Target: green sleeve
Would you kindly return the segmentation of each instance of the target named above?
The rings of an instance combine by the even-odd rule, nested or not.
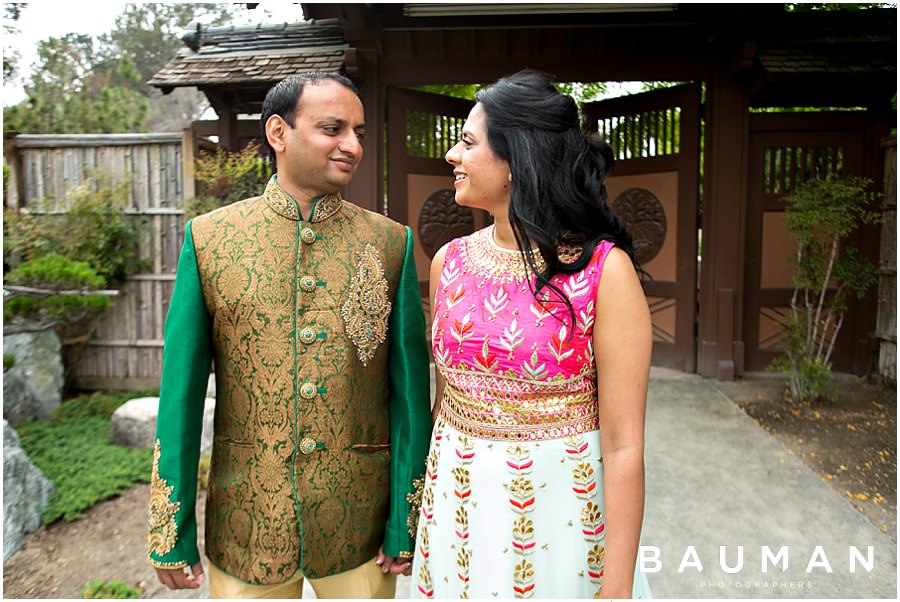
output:
[[[174,289],[165,325],[163,361],[150,505],[149,563],[158,568],[179,568],[197,563],[200,559],[197,543],[197,528],[195,512],[198,464],[205,397],[212,355],[211,334],[211,319],[204,302],[191,232],[191,221],[185,227],[185,239],[178,264]]]
[[[406,496],[414,492],[414,480],[423,478],[431,433],[430,404],[429,353],[426,340],[424,315],[413,253],[412,231],[406,227],[407,245],[400,280],[390,316],[388,361],[389,371],[391,435],[391,488],[390,509],[386,527],[383,550],[386,555],[396,557],[413,555],[415,533],[411,533],[408,521],[411,506]]]

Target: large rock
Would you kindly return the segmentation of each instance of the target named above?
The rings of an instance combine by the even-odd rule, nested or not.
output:
[[[3,425],[4,432],[3,485],[3,518],[4,522],[3,545],[4,561],[19,549],[25,534],[38,528],[41,523],[41,514],[47,505],[54,488],[51,482],[30,460],[21,447],[19,436],[5,419]]]
[[[143,448],[153,448],[155,444],[159,399],[158,397],[145,397],[128,400],[114,412],[111,419],[110,436],[113,442],[126,447]],[[213,421],[215,409],[215,400],[211,398],[206,398],[204,407],[203,430],[201,441],[201,453],[209,452],[212,448],[213,428]]]
[[[61,404],[64,381],[64,372],[61,354],[61,342],[53,330],[4,335],[4,356],[13,355],[14,365],[9,370],[4,371],[3,396],[3,417],[15,426],[28,421],[47,417]]]

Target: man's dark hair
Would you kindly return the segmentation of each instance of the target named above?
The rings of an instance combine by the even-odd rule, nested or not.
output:
[[[274,168],[276,158],[274,150],[268,142],[265,130],[265,124],[272,115],[279,115],[293,128],[295,123],[296,111],[305,86],[309,84],[316,85],[329,80],[339,83],[359,96],[359,92],[353,81],[338,73],[312,71],[289,76],[276,84],[269,90],[263,102],[260,120],[261,138],[272,165]]]

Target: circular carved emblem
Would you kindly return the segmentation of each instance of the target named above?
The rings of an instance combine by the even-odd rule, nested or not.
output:
[[[471,234],[474,230],[474,216],[470,209],[456,204],[454,200],[455,193],[451,190],[446,189],[433,192],[423,204],[418,221],[418,236],[424,250],[430,258],[445,244],[455,238]]]
[[[631,188],[620,194],[611,205],[613,212],[624,221],[633,239],[636,257],[639,263],[643,264],[650,261],[657,255],[665,240],[667,233],[667,222],[664,209],[661,202],[652,192],[642,188]]]

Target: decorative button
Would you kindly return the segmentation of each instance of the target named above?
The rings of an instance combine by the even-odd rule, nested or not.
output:
[[[303,343],[308,345],[312,343],[316,340],[316,334],[312,328],[306,327],[300,331],[300,339]]]
[[[311,276],[305,276],[301,278],[300,285],[301,289],[306,292],[311,292],[315,290],[317,283],[315,279]]]
[[[306,400],[310,400],[314,399],[317,393],[317,387],[312,383],[308,382],[301,385],[299,393],[302,398]]]
[[[312,244],[316,239],[316,235],[312,228],[308,227],[304,227],[301,231],[300,236],[302,241],[307,244]]]
[[[317,445],[315,440],[309,437],[304,437],[299,444],[299,449],[302,454],[307,455],[311,454],[315,450]]]

